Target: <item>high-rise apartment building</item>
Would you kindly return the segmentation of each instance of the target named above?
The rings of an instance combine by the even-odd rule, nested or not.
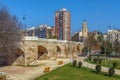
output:
[[[52,34],[48,34],[51,32],[49,30],[52,28],[46,25],[39,25],[39,26],[35,28],[36,27],[29,28],[27,31],[27,36],[37,36],[39,38],[50,38],[51,35],[52,37]],[[53,35],[54,36],[54,33]]]
[[[70,12],[66,10],[68,9],[61,9],[63,10],[56,11],[55,16],[55,34],[57,38],[57,39],[62,40],[66,40],[70,41]]]
[[[109,29],[107,33],[107,36],[108,40],[112,43],[116,42],[120,42],[120,30]]]
[[[55,34],[55,27],[51,27],[47,29],[47,38],[50,39],[56,39]]]

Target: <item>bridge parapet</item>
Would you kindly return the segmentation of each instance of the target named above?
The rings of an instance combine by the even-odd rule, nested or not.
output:
[[[63,40],[51,39],[39,38],[36,36],[25,36],[24,38],[23,36],[23,41],[39,41],[52,42],[65,43],[74,43],[72,44],[78,43],[82,44],[83,43],[71,41]]]

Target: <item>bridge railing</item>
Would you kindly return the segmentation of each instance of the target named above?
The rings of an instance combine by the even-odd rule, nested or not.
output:
[[[27,36],[23,37],[23,40],[38,40],[38,37],[36,36]]]
[[[63,40],[51,39],[39,38],[36,36],[27,36],[23,37],[23,40],[32,40],[45,41],[52,42],[56,42],[69,43],[79,43],[81,42],[76,42],[72,41]],[[83,43],[81,43],[81,44],[82,44]]]

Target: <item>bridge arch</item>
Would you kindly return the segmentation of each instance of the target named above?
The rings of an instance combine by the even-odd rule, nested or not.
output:
[[[46,59],[47,58],[48,52],[47,48],[41,45],[39,45],[38,48],[38,59]]]
[[[58,45],[56,46],[57,50],[57,55],[58,57],[61,56],[61,49]]]
[[[81,52],[81,49],[80,44],[77,44],[76,47],[76,52],[79,53]]]
[[[17,47],[15,47],[17,48],[13,50],[13,55],[14,53],[13,58],[12,62],[13,61],[12,65],[24,65],[25,63],[25,59],[24,61],[25,57],[25,54],[23,50]]]
[[[13,51],[11,53],[4,55],[0,55],[0,66],[13,65],[24,65],[24,61],[25,57],[24,55],[24,51],[17,47],[12,47],[11,51]]]

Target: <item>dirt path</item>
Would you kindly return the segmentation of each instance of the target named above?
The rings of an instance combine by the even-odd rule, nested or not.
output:
[[[55,60],[54,61],[52,60],[46,60],[38,61],[38,62],[40,66],[33,67],[29,67],[15,66],[10,66],[2,67],[0,68],[0,72],[5,72],[7,76],[8,79],[13,80],[33,80],[37,77],[43,74],[44,74],[43,71],[46,66],[50,66],[51,70],[57,69],[56,68],[64,65],[70,62],[70,60],[68,59],[59,59]],[[64,64],[60,65],[57,65],[57,63],[59,60],[63,60]]]

